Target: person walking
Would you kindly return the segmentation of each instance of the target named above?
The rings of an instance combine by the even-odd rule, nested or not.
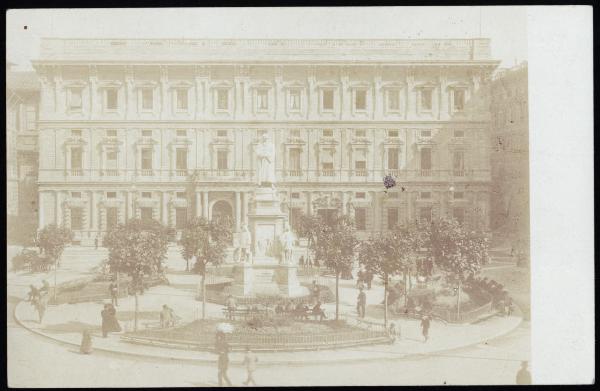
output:
[[[429,336],[430,320],[429,316],[428,315],[424,315],[422,318],[421,322],[422,334],[424,338],[424,342],[427,342]]]
[[[108,304],[104,304],[103,310],[101,311],[102,325],[101,324],[102,334],[103,338],[106,338],[108,333],[108,325],[109,321],[108,319],[109,315]]]
[[[227,373],[229,362],[228,351],[229,353],[229,345],[225,338],[225,334],[221,331],[217,332],[216,345],[216,351],[218,355],[218,385],[223,386],[224,380],[230,388],[232,384],[228,377]]]
[[[98,245],[99,241],[97,234],[94,241],[95,250],[97,250],[98,249]]]
[[[361,288],[357,298],[357,309],[358,315],[361,319],[365,317],[366,309],[366,294],[362,288]]]
[[[521,367],[516,376],[516,384],[519,385],[530,385],[532,384],[531,375],[528,369],[528,361],[524,361],[521,363]]]
[[[92,338],[90,330],[85,329],[82,333],[82,339],[80,347],[80,353],[85,354],[91,354],[92,350]]]
[[[109,286],[109,291],[111,299],[111,304],[115,306],[118,306],[118,288],[116,283],[117,282],[113,280]]]
[[[243,384],[248,386],[251,382],[256,387],[256,383],[253,376],[258,360],[255,354],[251,351],[249,347],[246,347],[246,352],[244,358],[243,364],[245,365],[247,373],[247,380]]]
[[[38,314],[39,322],[41,324],[47,308],[48,302],[48,294],[40,294],[38,299],[36,302],[35,306],[37,310]]]

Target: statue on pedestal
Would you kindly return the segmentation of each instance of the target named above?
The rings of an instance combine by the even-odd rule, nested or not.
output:
[[[239,254],[238,252],[239,257],[238,262],[242,261],[247,264],[249,264],[252,262],[251,243],[252,243],[251,234],[246,224],[244,224],[240,233],[239,238]]]
[[[281,237],[281,241],[283,245],[283,260],[285,264],[291,264],[292,262],[293,247],[295,242],[295,238],[294,234],[290,230],[287,224],[285,230]]]
[[[261,142],[256,147],[257,169],[258,186],[263,187],[269,187],[274,188],[275,178],[275,148],[273,143],[269,139],[266,133],[262,135]]]

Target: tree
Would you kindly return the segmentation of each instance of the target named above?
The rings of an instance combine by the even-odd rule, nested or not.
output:
[[[299,236],[307,239],[307,260],[308,262],[309,253],[310,249],[313,249],[315,244],[318,233],[320,231],[323,221],[321,217],[317,215],[309,215],[301,214],[298,219],[297,232]]]
[[[138,300],[138,293],[144,292],[143,281],[144,277],[160,275],[164,273],[162,261],[166,258],[167,250],[172,231],[157,221],[151,220],[131,219],[125,224],[120,224],[108,232],[104,240],[105,245],[109,251],[109,258],[108,262],[111,273],[124,273],[130,277],[135,300],[134,325],[134,330],[137,330],[139,305]]]
[[[431,223],[429,230],[429,250],[436,265],[441,269],[446,272],[448,280],[457,283],[457,316],[460,316],[460,302],[461,286],[469,276],[476,274],[489,259],[488,251],[489,249],[489,241],[485,234],[481,231],[469,231],[463,228],[460,223],[454,219],[440,219]]]
[[[341,273],[351,267],[355,257],[355,253],[358,243],[355,232],[355,228],[353,219],[347,216],[339,216],[327,223],[320,223],[316,231],[316,237],[312,244],[316,259],[334,271],[336,279],[336,290],[335,294],[336,300],[336,320],[339,320],[339,281]]]
[[[189,221],[182,234],[180,244],[183,246],[182,251],[183,258],[195,256],[195,263],[192,270],[201,275],[202,318],[205,319],[206,295],[206,271],[208,264],[219,265],[224,261],[225,255],[225,251],[232,237],[232,230],[231,223],[226,219],[217,219],[210,221],[203,218],[194,218]]]
[[[54,263],[54,300],[56,303],[57,289],[57,270],[60,265],[60,259],[67,244],[71,242],[73,238],[73,232],[67,227],[52,224],[46,226],[38,232],[36,239],[36,245],[45,256]]]
[[[365,266],[366,270],[380,277],[384,283],[384,324],[387,328],[388,302],[388,288],[389,280],[392,276],[397,275],[408,270],[414,257],[420,246],[419,236],[414,230],[404,229],[399,229],[385,234],[372,237],[362,243],[359,247],[359,255],[360,263]]]

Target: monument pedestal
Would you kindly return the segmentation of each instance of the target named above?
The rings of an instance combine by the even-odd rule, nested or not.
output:
[[[252,263],[237,264],[233,269],[233,282],[231,293],[235,296],[254,297],[263,295],[268,296],[296,297],[309,295],[308,289],[300,285],[297,276],[297,266],[293,264],[283,264],[282,259],[283,255],[283,248],[281,244],[281,239],[287,219],[287,215],[281,211],[276,191],[270,187],[260,187],[255,190],[254,198],[248,215],[249,227],[252,238]]]
[[[233,271],[234,282],[231,289],[232,296],[254,297],[265,296],[298,297],[306,296],[310,293],[307,288],[300,285],[297,276],[297,269],[295,265],[261,264],[245,264],[234,266]]]

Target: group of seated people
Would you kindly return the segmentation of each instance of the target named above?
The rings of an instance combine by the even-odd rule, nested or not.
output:
[[[308,320],[310,315],[314,316],[315,320],[319,320],[328,319],[324,311],[321,307],[321,302],[317,301],[315,305],[311,308],[305,303],[299,302],[294,306],[292,302],[288,300],[285,303],[281,302],[276,305],[275,310],[275,315],[290,315],[299,320]]]

